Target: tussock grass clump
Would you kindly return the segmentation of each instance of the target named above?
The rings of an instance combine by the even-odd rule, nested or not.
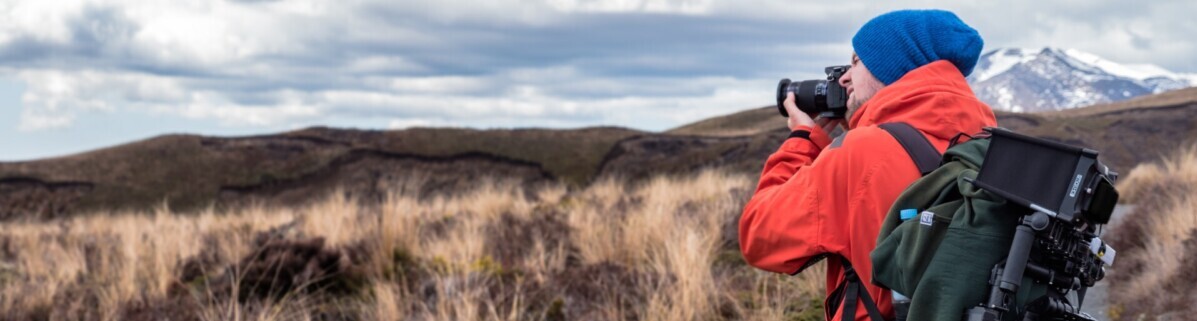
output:
[[[289,209],[252,206],[221,212],[209,210],[183,216],[163,209],[148,213],[101,213],[63,220],[5,224],[0,234],[0,316],[2,320],[560,320],[697,320],[820,319],[824,274],[815,270],[797,278],[758,271],[743,264],[733,230],[754,183],[751,177],[707,170],[690,176],[659,177],[630,183],[613,177],[576,190],[557,183],[526,190],[518,182],[479,178],[475,189],[456,195],[426,196],[403,189],[393,191],[379,204],[359,201],[341,190],[309,206]]]
[[[1193,303],[1197,301],[1197,273],[1197,210],[1197,145],[1182,149],[1157,163],[1143,164],[1134,168],[1118,185],[1122,202],[1137,205],[1111,233],[1111,240],[1120,255],[1113,268],[1110,292],[1112,317],[1128,320],[1150,319],[1168,315],[1179,316],[1197,313]]]

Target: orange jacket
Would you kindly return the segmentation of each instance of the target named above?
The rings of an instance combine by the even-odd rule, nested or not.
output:
[[[832,141],[821,128],[801,128],[810,132],[809,139],[797,137],[788,139],[767,161],[755,193],[744,209],[739,226],[740,247],[745,259],[753,266],[778,273],[795,274],[822,254],[834,254],[848,259],[857,271],[867,290],[886,318],[893,318],[891,291],[873,285],[870,252],[875,248],[878,233],[885,214],[899,194],[921,175],[913,161],[896,139],[877,125],[889,122],[905,122],[920,130],[941,153],[946,149],[951,138],[959,133],[976,134],[984,127],[996,125],[995,116],[989,107],[977,99],[959,70],[949,62],[942,60],[917,68],[878,92],[852,115],[848,123],[849,130],[838,147],[827,147]],[[843,278],[839,260],[828,260],[827,287],[829,296]],[[868,320],[867,310],[858,303],[856,320]],[[842,320],[837,311],[826,311],[837,314],[834,320]]]

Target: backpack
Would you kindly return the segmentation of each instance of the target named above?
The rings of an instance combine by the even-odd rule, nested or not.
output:
[[[873,265],[873,282],[911,299],[904,320],[1017,320],[1056,319],[1095,320],[1080,310],[1086,290],[1104,277],[1104,267],[1112,264],[1115,251],[1099,239],[1102,228],[1108,221],[1119,196],[1113,184],[1118,175],[1096,159],[1098,152],[1047,140],[1021,135],[999,128],[989,128],[967,142],[957,144],[958,134],[936,166],[930,161],[936,152],[926,150],[930,145],[922,135],[895,135],[924,174],[898,197],[884,219],[876,246],[870,255]],[[1067,295],[1076,292],[1075,308]]]
[[[874,282],[911,298],[906,320],[961,320],[964,311],[985,301],[990,289],[989,279],[994,266],[1006,257],[1021,216],[1009,214],[1026,212],[1024,208],[972,184],[968,179],[975,179],[987,153],[990,141],[982,136],[950,147],[942,157],[942,164],[913,183],[897,199],[886,216],[879,234],[877,245],[871,254]],[[1034,283],[1029,277],[1024,277],[1013,306],[1021,310],[1031,299],[1045,295],[1048,286]],[[914,209],[920,213],[914,218],[902,220],[901,210]],[[1017,319],[1024,311],[1018,310],[1006,314],[1007,321]]]
[[[1014,210],[999,197],[975,188],[960,178],[975,177],[988,149],[988,140],[980,137],[961,144],[954,143],[942,156],[919,131],[907,123],[895,122],[878,125],[903,146],[923,177],[913,183],[899,197],[885,218],[877,245],[871,255],[873,266],[873,282],[913,298],[907,320],[935,320],[934,315],[941,320],[960,320],[964,310],[983,301],[989,288],[988,279],[992,267],[1005,257],[1018,222],[1018,215],[999,216],[985,214]],[[844,280],[832,293],[825,304],[831,314],[827,316],[829,320],[837,313],[846,316],[855,316],[856,300],[861,300],[872,321],[883,321],[874,301],[863,288],[859,277],[848,260],[839,257],[844,267]],[[930,218],[932,230],[915,229],[920,224],[900,219],[900,210],[908,208],[926,209],[930,212],[941,213]],[[1023,307],[1027,298],[1044,294],[1047,287],[1034,288],[1029,278],[1024,278],[1017,306]],[[958,223],[968,227],[948,233],[949,226],[958,210],[962,218]],[[946,241],[953,249],[944,248],[945,255],[932,260],[940,245]],[[948,275],[948,279],[928,278],[924,284],[920,284],[926,271],[936,275]],[[966,192],[960,192],[965,185],[972,187]],[[967,258],[947,259],[953,256],[963,256]],[[987,254],[978,258],[977,253]]]

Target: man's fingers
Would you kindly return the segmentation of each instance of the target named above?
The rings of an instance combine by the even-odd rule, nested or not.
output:
[[[790,117],[795,117],[793,116],[802,112],[797,108],[795,101],[795,97],[793,92],[787,92],[787,98],[783,102],[783,106],[786,110]]]
[[[788,126],[791,130],[795,130],[801,126],[812,127],[816,126],[816,124],[811,118],[811,117],[799,110],[794,102],[794,97],[793,93],[787,93],[787,98],[783,101],[783,105],[789,115],[788,120]]]

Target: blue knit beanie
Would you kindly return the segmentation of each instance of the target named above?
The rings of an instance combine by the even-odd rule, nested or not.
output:
[[[983,46],[983,42],[978,32],[959,19],[954,13],[941,10],[901,10],[884,14],[871,20],[861,27],[852,40],[853,47],[857,55],[876,78],[886,85],[892,84],[909,71],[938,60],[947,60],[954,64],[965,76],[969,75],[975,66]]]

